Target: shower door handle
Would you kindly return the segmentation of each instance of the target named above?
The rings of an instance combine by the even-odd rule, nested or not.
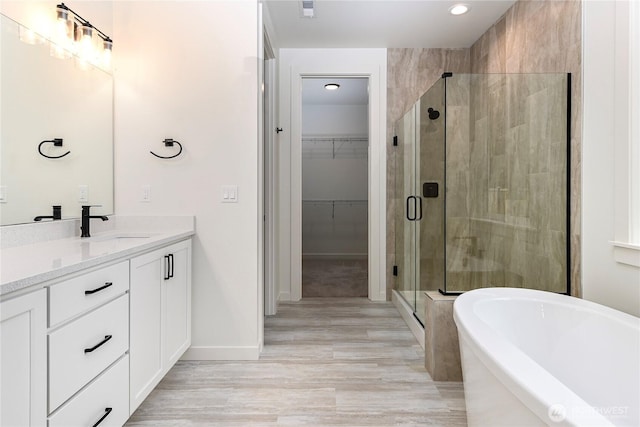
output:
[[[414,198],[416,201],[416,215],[414,216],[418,217],[413,219],[419,221],[423,218],[422,198],[418,196],[414,196]]]
[[[408,196],[406,200],[406,214],[407,220],[411,221],[415,221],[417,218],[417,206],[416,199],[418,199],[414,196]],[[413,200],[414,201],[413,206],[413,216],[410,215],[411,200]]]

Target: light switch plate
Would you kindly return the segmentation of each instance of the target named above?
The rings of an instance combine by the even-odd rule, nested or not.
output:
[[[225,185],[221,187],[221,203],[238,203],[238,185]]]
[[[152,202],[151,201],[151,186],[149,185],[143,185],[141,188],[141,197],[140,201],[146,203]]]
[[[89,198],[88,197],[88,185],[79,185],[78,188],[78,202],[88,202]]]

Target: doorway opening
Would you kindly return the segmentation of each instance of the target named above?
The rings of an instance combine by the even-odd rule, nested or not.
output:
[[[369,293],[368,274],[369,231],[368,216],[369,170],[369,78],[355,78],[304,77],[302,81],[301,149],[302,161],[302,297],[367,297]]]

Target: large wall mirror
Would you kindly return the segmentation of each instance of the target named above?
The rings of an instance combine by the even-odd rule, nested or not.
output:
[[[20,40],[21,25],[6,16],[0,15],[1,34],[0,43],[1,79],[0,112],[0,224],[5,225],[33,222],[36,216],[52,215],[52,205],[62,205],[62,219],[80,217],[82,205],[102,205],[91,213],[106,215],[113,213],[113,83],[110,73],[92,66],[82,66],[74,59],[61,60],[50,56],[50,43],[28,44]],[[62,147],[50,142],[56,139],[62,139]]]

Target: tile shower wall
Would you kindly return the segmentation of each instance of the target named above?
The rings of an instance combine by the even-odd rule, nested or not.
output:
[[[580,159],[581,147],[581,1],[520,1],[515,4],[469,49],[388,49],[387,136],[388,145],[387,158],[387,294],[393,287],[395,278],[391,274],[394,260],[395,214],[403,207],[394,202],[395,198],[393,181],[395,173],[393,158],[394,154],[392,143],[393,125],[425,91],[434,84],[444,71],[459,73],[531,73],[572,72],[571,149],[571,269],[572,291],[573,295],[580,295],[580,194],[581,166]],[[500,208],[501,197],[494,194],[491,201],[496,209]],[[520,209],[515,202],[509,209],[514,210]]]
[[[580,200],[581,164],[581,85],[581,2],[577,0],[567,1],[521,1],[514,4],[470,49],[472,73],[572,73],[571,122],[571,140],[570,144],[571,158],[570,173],[571,177],[570,190],[571,230],[570,234],[572,295],[580,296],[580,230],[581,204]],[[534,202],[551,194],[550,189],[556,188],[559,183],[549,182],[542,168],[550,164],[536,154],[544,150],[529,153],[514,153],[519,156],[530,156],[531,167],[541,173],[531,177]],[[557,225],[550,225],[546,236],[536,236],[534,244],[539,245],[536,256],[557,257],[562,253],[557,232]],[[503,196],[495,194],[491,199],[497,215],[503,212],[517,215],[518,210],[524,209],[523,204],[514,203],[509,206],[502,206],[506,201]],[[533,109],[542,95],[538,93],[538,100],[535,96],[528,99]],[[536,260],[528,262],[530,271],[535,269]],[[495,161],[499,161],[500,149],[496,147]],[[550,213],[549,221],[557,223],[558,219]],[[494,229],[490,231],[498,234],[503,231]],[[504,149],[510,149],[506,143]],[[557,147],[550,147],[552,152]],[[512,132],[518,132],[515,127]],[[517,133],[512,136],[518,138]]]
[[[566,292],[566,284],[566,139],[567,79],[565,74],[476,74],[454,76],[447,81],[447,100],[455,111],[471,106],[464,114],[471,121],[462,124],[470,133],[462,138],[457,137],[458,132],[447,132],[454,135],[447,142],[447,291],[462,291],[489,286],[508,286]],[[448,121],[447,129],[459,126],[458,119]]]

